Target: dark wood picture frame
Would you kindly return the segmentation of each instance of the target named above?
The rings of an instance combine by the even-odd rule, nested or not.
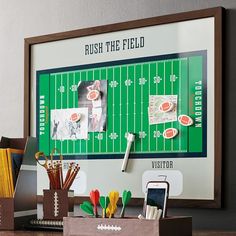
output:
[[[223,8],[217,7],[213,8],[162,16],[114,24],[95,27],[64,32],[28,38],[25,39],[24,52],[24,136],[32,135],[31,124],[31,109],[32,105],[31,88],[31,57],[32,47],[38,44],[53,42],[85,36],[95,35],[133,29],[150,26],[167,24],[211,17],[214,17],[214,77],[215,81],[214,96],[215,103],[214,112],[215,121],[214,125],[215,129],[214,142],[214,199],[207,200],[205,199],[169,199],[169,206],[174,207],[196,207],[217,208],[221,207],[221,176],[222,146],[222,95],[221,97],[222,91],[222,41],[222,22]],[[134,199],[130,205],[143,205],[143,200],[141,199]]]

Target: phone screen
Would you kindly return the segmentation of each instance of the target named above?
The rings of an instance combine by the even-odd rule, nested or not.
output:
[[[156,206],[159,208],[157,209],[162,209],[163,211],[165,201],[166,193],[166,189],[162,188],[164,189],[156,188],[148,188],[147,197],[147,203],[146,203],[147,205]]]

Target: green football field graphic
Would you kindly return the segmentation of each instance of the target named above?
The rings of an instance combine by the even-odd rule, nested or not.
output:
[[[39,150],[49,155],[51,150],[55,147],[59,149],[63,155],[95,155],[93,159],[112,154],[121,154],[125,152],[127,143],[126,136],[127,132],[135,133],[136,137],[131,149],[131,154],[143,154],[143,157],[152,154],[157,157],[161,157],[166,154],[171,154],[188,155],[205,152],[206,128],[204,124],[204,112],[206,115],[206,94],[206,80],[205,75],[206,59],[204,53],[196,52],[197,53],[176,54],[167,58],[163,57],[150,58],[150,60],[140,61],[129,63],[128,59],[124,64],[113,65],[108,63],[97,66],[72,68],[42,71],[37,72],[37,134],[39,142]],[[94,80],[107,80],[107,123],[105,132],[88,132],[88,140],[53,140],[51,137],[51,111],[58,109],[78,108],[78,83],[81,81],[92,81]],[[176,121],[160,124],[149,125],[148,111],[149,101],[149,95],[177,95],[177,115],[185,114],[190,116],[194,122],[193,126],[187,127],[181,125]],[[164,130],[171,127],[178,129],[178,136],[172,139],[164,139],[162,134]]]

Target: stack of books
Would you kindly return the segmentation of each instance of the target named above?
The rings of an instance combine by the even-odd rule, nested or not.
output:
[[[16,183],[17,178],[20,170],[21,163],[23,158],[24,150],[8,148],[0,148],[0,178],[1,182],[0,187],[0,198],[12,198],[14,195],[14,191]]]

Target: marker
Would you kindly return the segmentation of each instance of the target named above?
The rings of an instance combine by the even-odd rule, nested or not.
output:
[[[153,219],[153,216],[155,208],[152,206],[150,206],[149,212],[147,218],[148,219]]]
[[[157,218],[155,219],[159,220],[161,217],[162,213],[162,209],[159,209],[158,212]]]
[[[146,213],[145,217],[147,220],[150,214],[151,207],[152,206],[148,205],[146,207]]]
[[[158,213],[158,208],[156,207],[154,207],[154,211],[152,219],[155,219],[153,220],[157,219]]]
[[[127,141],[127,146],[125,154],[122,165],[121,170],[123,172],[125,172],[127,164],[130,151],[130,150],[132,143],[135,139],[135,135],[131,133],[128,133],[127,139],[128,143]]]
[[[143,215],[141,214],[139,214],[138,217],[138,219],[145,219]]]

